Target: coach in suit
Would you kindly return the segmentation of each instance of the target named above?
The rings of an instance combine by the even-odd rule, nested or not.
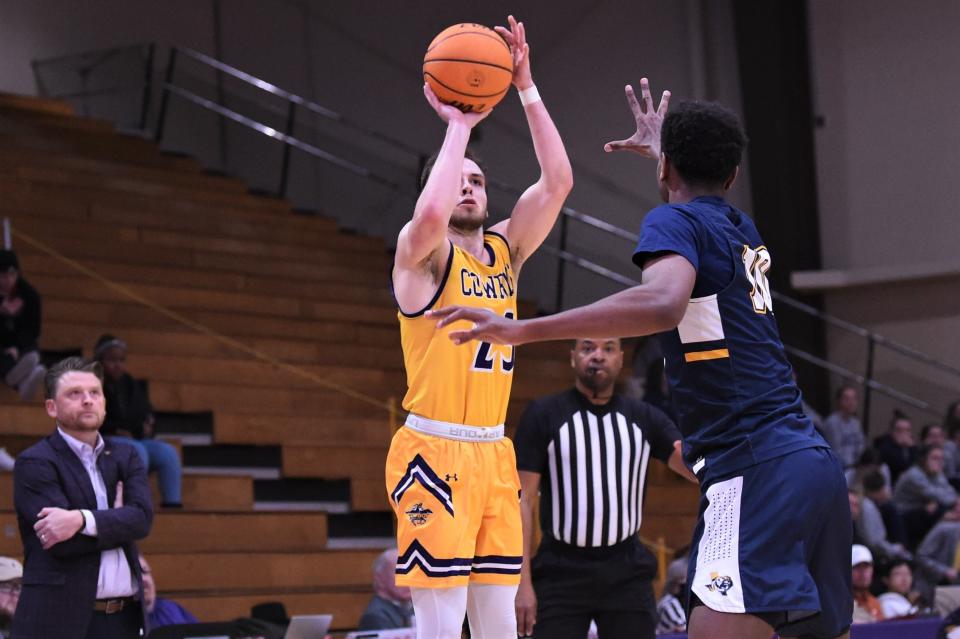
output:
[[[61,361],[48,371],[45,380],[46,411],[57,423],[53,433],[18,456],[14,472],[14,499],[24,551],[23,589],[13,624],[12,639],[138,639],[143,626],[142,587],[136,540],[148,535],[152,514],[146,471],[133,447],[120,442],[104,440],[98,432],[106,414],[100,365],[75,357]]]

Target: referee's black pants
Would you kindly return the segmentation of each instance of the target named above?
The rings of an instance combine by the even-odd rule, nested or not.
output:
[[[591,620],[596,621],[601,639],[646,639],[654,637],[657,621],[656,604],[652,584],[657,565],[652,553],[634,537],[614,546],[601,548],[582,548],[568,545],[545,536],[531,564],[533,582],[538,604],[533,639],[585,639]]]

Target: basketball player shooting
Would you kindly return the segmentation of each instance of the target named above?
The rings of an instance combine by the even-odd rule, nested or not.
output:
[[[670,385],[679,411],[685,462],[699,478],[702,498],[688,569],[690,638],[768,639],[776,630],[780,636],[828,639],[848,635],[852,614],[850,558],[852,535],[843,469],[801,408],[801,397],[778,334],[767,277],[772,257],[749,217],[723,199],[737,176],[746,139],[735,114],[717,103],[685,102],[668,113],[668,91],[655,112],[647,80],[643,79],[641,104],[629,86],[626,94],[638,128],[630,139],[607,143],[606,151],[628,150],[658,160],[657,181],[664,202],[645,216],[633,260],[643,271],[639,285],[589,305],[541,318],[510,323],[478,308],[450,307],[432,312],[440,330],[460,321],[450,336],[455,343],[476,342],[515,344],[590,335],[661,335]]]
[[[522,266],[548,235],[572,186],[572,171],[561,139],[533,82],[524,25],[509,17],[509,28],[496,27],[513,52],[513,83],[519,91],[541,171],[539,179],[522,194],[508,219],[484,230],[488,218],[485,170],[466,150],[472,129],[490,113],[465,113],[438,100],[428,85],[423,86],[427,101],[447,127],[442,146],[423,173],[422,190],[411,219],[400,232],[391,278],[398,308],[408,388],[403,405],[410,415],[391,443],[386,466],[387,491],[398,520],[396,584],[411,586],[419,638],[460,639],[465,611],[469,618],[472,636],[479,639],[513,639],[517,636],[514,606],[522,562],[522,536],[518,494],[520,487],[512,443],[502,435],[514,368],[513,349],[477,340],[464,340],[465,347],[457,347],[425,312],[434,307],[454,305],[488,310],[511,322],[516,316],[516,281]]]

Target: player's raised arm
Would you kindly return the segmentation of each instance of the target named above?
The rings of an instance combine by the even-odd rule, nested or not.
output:
[[[411,269],[422,265],[434,252],[447,246],[446,239],[449,222],[459,199],[463,183],[462,171],[464,157],[472,128],[490,114],[491,110],[480,113],[464,113],[455,107],[440,102],[429,86],[424,84],[424,93],[429,104],[447,125],[446,135],[429,177],[417,201],[412,219],[403,228],[398,238],[395,266],[399,269]]]
[[[509,28],[499,26],[494,28],[510,45],[514,60],[514,73],[513,84],[519,91],[530,130],[541,172],[540,178],[523,193],[514,208],[510,218],[490,228],[508,237],[511,247],[511,257],[515,271],[519,269],[523,262],[540,246],[551,230],[573,183],[572,169],[560,135],[534,85],[530,69],[530,49],[526,41],[524,24],[508,16]]]
[[[653,110],[653,103],[648,78],[641,78],[641,85],[642,103],[637,100],[633,87],[629,84],[625,88],[626,99],[636,122],[637,130],[630,138],[608,142],[604,146],[605,152],[622,151],[631,151],[655,160],[660,160],[661,144],[661,132],[664,119],[668,110],[671,94],[669,90],[663,92],[660,103],[656,111]]]
[[[575,338],[584,334],[636,336],[655,334],[675,328],[684,316],[696,279],[696,271],[691,263],[678,254],[669,253],[649,260],[644,266],[641,284],[602,299],[586,306],[572,309],[554,315],[519,321],[505,319],[483,309],[460,307],[449,307],[428,312],[429,316],[439,319],[438,328],[460,320],[467,320],[475,324],[471,330],[452,331],[449,336],[456,344],[475,339],[493,343],[515,344]]]

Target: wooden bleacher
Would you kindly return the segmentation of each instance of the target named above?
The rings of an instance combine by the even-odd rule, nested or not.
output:
[[[280,447],[282,477],[351,481],[347,512],[368,513],[388,512],[383,476],[384,458],[391,434],[387,411],[316,383],[320,377],[382,401],[403,396],[404,383],[397,322],[384,279],[391,259],[383,240],[342,233],[331,219],[294,214],[288,202],[252,196],[239,180],[205,174],[193,159],[164,155],[148,140],[117,134],[108,122],[77,118],[66,104],[49,100],[0,95],[0,216],[10,218],[24,276],[42,293],[44,305],[43,349],[62,351],[82,349],[87,356],[99,335],[108,331],[128,341],[130,372],[148,380],[155,409],[171,413],[204,411],[213,414],[212,444]],[[253,478],[243,474],[185,474],[183,512],[158,511],[151,536],[141,545],[151,562],[161,595],[175,598],[205,621],[248,616],[251,604],[281,599],[291,614],[334,612],[336,629],[353,627],[370,596],[370,566],[378,550],[330,550],[327,512],[257,510]],[[674,547],[687,543],[696,509],[696,490],[653,463],[643,534]],[[514,427],[528,399],[565,388],[571,383],[565,344],[521,346],[508,425]],[[0,387],[0,441],[15,453],[49,432],[52,426],[38,403],[22,404],[12,390]],[[20,555],[9,475],[0,474],[0,554]],[[232,341],[296,367],[304,374],[277,368],[232,345]],[[92,278],[31,242],[32,238],[97,275]],[[204,333],[178,319],[202,325],[214,334]]]

